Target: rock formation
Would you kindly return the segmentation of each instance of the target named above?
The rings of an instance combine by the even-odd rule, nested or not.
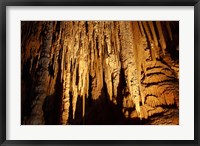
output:
[[[47,124],[55,125],[56,124],[88,124],[92,125],[103,124],[178,124],[179,98],[179,23],[174,21],[21,21],[21,122],[28,125]],[[169,120],[163,123],[162,119],[166,119],[167,114]],[[170,118],[172,122],[169,122]]]

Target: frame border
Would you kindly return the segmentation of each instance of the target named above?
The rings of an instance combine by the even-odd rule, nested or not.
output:
[[[200,24],[200,0],[161,0],[163,1],[155,0],[94,0],[96,1],[88,0],[0,0],[0,23],[0,40],[0,100],[0,142],[1,146],[6,146],[13,145],[17,146],[26,145],[32,146],[33,145],[40,145],[44,146],[49,145],[60,145],[58,146],[66,145],[70,146],[81,145],[107,145],[111,144],[118,145],[140,145],[142,146],[147,145],[151,146],[156,145],[161,145],[165,146],[165,145],[188,146],[198,146],[200,143],[199,131],[200,131],[199,120],[200,107],[199,109],[198,105],[200,105],[198,98],[200,91],[198,89],[198,85],[200,81],[198,75],[200,68],[198,68],[198,64],[200,64],[200,60],[198,57],[200,54],[199,50],[198,52],[200,41],[200,28],[199,30]],[[194,79],[195,77],[194,84],[194,126],[195,124],[194,133],[194,140],[160,140],[117,140],[119,141],[113,140],[6,140],[6,7],[9,6],[194,6]]]

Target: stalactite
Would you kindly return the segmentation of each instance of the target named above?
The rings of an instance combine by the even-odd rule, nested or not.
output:
[[[88,41],[90,52],[90,59],[91,57],[90,64],[90,74],[92,78],[92,98],[93,100],[97,100],[101,94],[101,90],[103,86],[102,79],[102,66],[100,66],[98,65],[103,63],[102,62],[101,51],[102,51],[99,47],[98,37],[99,31],[99,26],[100,28],[99,22],[96,21],[96,22],[88,24],[89,30],[88,32],[89,36],[89,43]]]
[[[153,52],[155,57],[154,60],[155,62],[155,59],[159,59],[160,58],[159,53],[160,49],[159,51],[158,41],[154,26],[152,21],[148,21],[148,23],[150,27],[151,32],[153,36],[153,40],[150,45],[151,47],[151,51]]]
[[[161,23],[162,22],[156,21],[156,25],[158,30],[159,36],[159,42],[161,46],[164,56],[166,53],[165,48],[166,50],[166,43],[163,33]]]
[[[63,50],[66,50],[65,55],[66,60],[64,65],[65,67],[65,69],[63,75],[63,91],[62,104],[61,115],[62,113],[61,120],[60,124],[69,124],[69,115],[70,99],[70,92],[71,76],[71,58],[70,60],[71,54],[71,50],[69,49],[70,47],[68,46],[70,41],[68,37],[69,37],[69,34],[66,33],[69,31],[68,27],[69,23],[65,24],[66,23],[62,23],[61,26],[63,26],[63,30],[62,31],[64,43],[63,46],[65,49]]]
[[[144,21],[143,23],[144,29],[146,34],[147,40],[149,43],[150,44],[154,43],[153,42],[150,32],[148,25],[148,23]],[[152,49],[151,48],[152,47],[148,47],[150,48],[149,50],[151,55],[150,60],[154,60],[155,62],[156,57],[155,59],[155,55]]]
[[[87,39],[84,22],[80,22],[79,27],[81,29],[80,32],[80,40],[81,38],[80,44],[79,57],[80,55],[79,62],[79,66],[78,70],[79,70],[78,90],[79,94],[82,98],[82,117],[85,117],[85,96],[88,95],[88,91],[86,86],[88,81],[87,80],[87,74],[89,73],[88,64],[88,59],[87,61],[88,53],[88,46],[87,41],[88,43]]]
[[[21,66],[22,74],[22,123],[25,124],[88,124],[112,122],[116,119],[117,122],[122,123],[129,119],[151,119],[152,115],[159,113],[166,113],[171,105],[179,107],[179,87],[178,80],[179,68],[175,55],[170,51],[174,49],[169,47],[178,46],[176,38],[178,34],[174,31],[176,26],[171,22],[133,21],[63,21],[39,22],[22,22],[22,56]]]
[[[157,38],[153,24],[153,22],[148,22],[150,29],[148,28],[147,23],[143,22],[143,26],[139,21],[139,25],[137,22],[133,22],[133,28],[134,40],[137,42],[141,42],[136,45],[138,50],[138,55],[137,60],[139,65],[138,68],[140,74],[139,75],[139,79],[141,79],[140,89],[141,101],[142,99],[141,116],[143,118],[147,118],[153,114],[163,112],[164,110],[160,107],[158,106],[168,104],[166,105],[174,104],[176,99],[177,99],[177,92],[176,83],[173,82],[177,79],[176,78],[172,70],[167,66],[166,66],[160,62],[160,66],[156,65],[155,63],[159,64],[160,55],[158,54],[159,52],[159,48]],[[151,54],[153,54],[154,52],[155,58],[152,63],[151,59],[147,60],[147,56],[144,56],[144,61],[143,58],[143,51],[147,50],[146,40],[143,41],[143,37],[141,36],[145,35],[143,28],[144,25],[145,29],[145,33],[146,31],[148,41],[152,43],[150,44],[151,48]],[[149,85],[151,84],[155,84],[157,83],[165,83],[165,84],[161,86],[159,85]],[[147,112],[149,109],[151,109],[151,113],[150,111],[148,116]],[[131,114],[133,118],[134,117],[133,115],[137,116],[138,115],[133,113]],[[150,34],[150,33],[150,31],[153,36],[153,41]],[[151,108],[148,109],[147,103]],[[167,88],[166,92],[162,90]],[[148,66],[151,64],[152,68]],[[168,88],[164,85],[167,84]],[[156,62],[155,59],[159,59]],[[141,64],[142,68],[139,68]],[[142,71],[144,71],[144,74],[142,74]],[[156,87],[152,89],[151,87]],[[173,85],[173,89],[171,88]],[[154,48],[151,47],[153,46]]]
[[[73,36],[71,38],[71,42],[72,44],[70,49],[72,52],[72,65],[73,63],[72,68],[72,79],[71,83],[72,99],[72,105],[73,115],[73,119],[75,119],[76,105],[77,105],[78,93],[77,78],[78,74],[77,76],[78,65],[79,67],[78,60],[78,53],[80,45],[79,40],[80,42],[80,31],[78,25],[79,22],[77,21],[75,21],[71,29],[73,29],[73,30],[72,31]],[[74,30],[73,28],[75,28]]]
[[[114,22],[105,22],[105,34],[106,46],[107,46],[104,52],[106,52],[105,57],[104,69],[105,75],[105,81],[107,86],[107,90],[109,95],[110,102],[111,101],[115,104],[117,104],[117,99],[116,101],[117,95],[117,86],[118,88],[120,74],[121,64],[119,61],[119,54],[116,42],[115,43],[115,38],[116,36],[115,31],[119,31],[117,30],[115,30],[115,26]]]
[[[133,36],[132,32],[129,31],[133,29],[132,28],[131,22],[119,22],[120,24],[121,41],[122,47],[121,52],[122,68],[123,68],[125,72],[125,76],[127,84],[130,94],[131,98],[133,101],[135,105],[136,110],[139,116],[140,117],[141,117],[140,112],[140,101],[139,88],[138,73],[137,66],[135,58],[134,58],[137,52],[136,53],[135,45],[133,41]]]
[[[168,33],[171,40],[172,42],[173,38],[171,30],[170,23],[168,20],[166,23]]]
[[[142,43],[138,43],[136,44],[137,52],[136,50],[137,54],[136,58],[137,62],[138,66],[137,64],[138,75],[139,83],[139,88],[142,104],[144,104],[145,98],[144,94],[143,96],[143,91],[141,89],[141,81],[140,83],[142,68],[143,62],[145,61],[144,58],[144,54],[146,47],[146,45],[144,45],[144,42],[147,42],[142,40],[144,39],[143,35],[145,35],[143,31],[140,31],[139,24],[138,22],[133,22],[133,38],[135,42],[140,42]],[[143,30],[143,28],[140,29]]]

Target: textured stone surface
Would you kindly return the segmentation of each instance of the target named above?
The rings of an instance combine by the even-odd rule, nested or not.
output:
[[[159,124],[159,122],[154,116],[165,117],[166,107],[171,111],[166,113],[176,120],[178,115],[179,105],[179,62],[178,35],[179,33],[178,22],[158,22],[148,21],[144,22],[120,21],[53,21],[35,22],[21,21],[21,57],[21,73],[22,107],[21,111],[22,115],[22,124],[142,124]],[[178,124],[177,119],[174,123],[163,120],[160,124]],[[140,122],[134,121],[134,119],[140,119]],[[171,110],[171,106],[177,110]]]

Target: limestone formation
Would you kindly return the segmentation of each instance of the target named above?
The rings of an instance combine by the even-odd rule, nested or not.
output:
[[[159,124],[158,119],[161,119],[160,124],[178,124],[179,98],[179,49],[177,49],[179,45],[179,23],[174,21],[74,21],[22,21],[21,24],[21,115],[21,122],[26,125],[49,124],[53,125],[58,124],[66,125],[75,124],[88,124],[92,125],[101,124]],[[170,122],[165,119],[162,122],[162,118],[166,115],[175,119]]]

